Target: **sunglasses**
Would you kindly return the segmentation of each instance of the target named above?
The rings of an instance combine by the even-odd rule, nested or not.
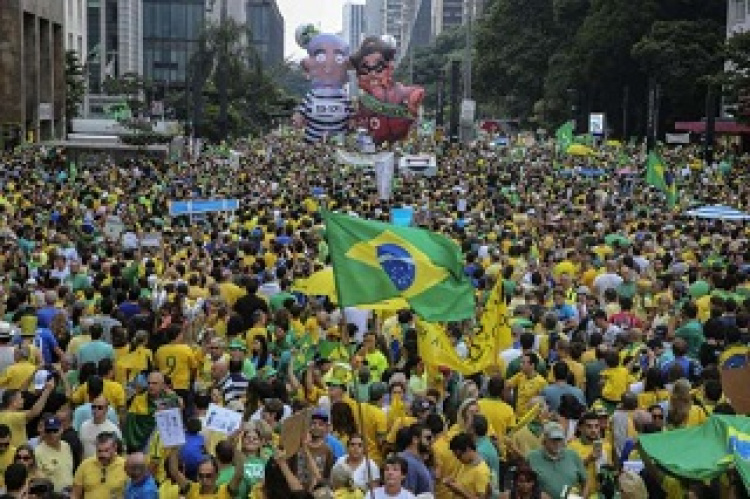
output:
[[[386,62],[382,60],[373,65],[369,65],[367,62],[362,62],[358,70],[358,74],[363,75],[374,72],[378,73],[384,70],[387,66]]]
[[[97,410],[102,410],[106,409],[107,406],[105,405],[91,405],[92,409]]]
[[[214,474],[212,473],[198,473],[198,475],[197,475],[199,479],[209,479],[213,478]]]

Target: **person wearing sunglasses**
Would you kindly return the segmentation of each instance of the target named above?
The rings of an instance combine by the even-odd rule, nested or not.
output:
[[[81,441],[83,445],[83,458],[93,457],[96,453],[96,444],[98,435],[104,432],[114,433],[119,438],[121,438],[121,432],[119,427],[107,418],[109,407],[107,399],[102,394],[91,401],[92,418],[84,422],[81,426],[79,433]]]
[[[34,450],[34,454],[41,476],[51,481],[56,492],[60,492],[73,485],[74,460],[72,452],[68,443],[62,440],[62,424],[59,418],[50,413],[43,417],[41,441]]]
[[[214,457],[207,456],[198,464],[197,475],[197,482],[190,481],[178,467],[178,456],[181,446],[168,457],[169,474],[178,485],[180,494],[190,498],[215,499],[229,499],[237,496],[240,484],[244,476],[244,458],[241,452],[235,450],[233,457],[234,473],[229,483],[218,486],[219,466]],[[230,437],[231,448],[236,449],[238,440],[242,439],[244,431],[239,431]]]
[[[102,497],[106,498],[123,497],[127,478],[125,470],[125,459],[118,455],[118,446],[116,434],[105,432],[98,435],[96,441],[96,455],[85,459],[78,468],[74,476],[71,499],[78,499]]]
[[[27,475],[29,480],[36,478],[41,478],[41,474],[37,467],[36,459],[34,454],[34,450],[31,446],[24,444],[16,449],[13,459],[13,464],[21,464],[25,466],[27,470]]]

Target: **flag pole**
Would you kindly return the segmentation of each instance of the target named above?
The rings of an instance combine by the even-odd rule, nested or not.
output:
[[[359,382],[358,373],[352,369],[353,386],[357,408],[360,434],[363,442],[363,448],[366,468],[367,484],[367,490],[369,494],[369,499],[374,499],[373,480],[372,471],[370,465],[370,461],[368,447],[364,430],[364,421],[362,407],[362,403],[359,399]],[[341,296],[341,287],[335,271],[336,264],[334,256],[331,254],[331,261],[336,291],[337,305],[340,312],[340,317],[339,326],[341,329],[341,337],[348,351],[349,343],[348,325],[346,321],[345,308],[342,303]],[[330,247],[328,222],[326,219],[325,224],[325,234],[326,242]],[[348,360],[351,364],[352,359]]]

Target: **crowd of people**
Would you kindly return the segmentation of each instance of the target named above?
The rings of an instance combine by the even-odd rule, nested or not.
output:
[[[705,220],[683,215],[687,207],[707,202],[749,211],[748,157],[735,156],[728,168],[701,164],[693,147],[666,149],[661,153],[677,178],[679,203],[668,209],[662,194],[643,184],[645,151],[629,145],[602,146],[594,158],[561,157],[548,142],[530,140],[519,146],[494,147],[488,142],[435,148],[439,166],[437,176],[396,175],[391,200],[381,200],[371,171],[337,162],[332,144],[306,144],[294,133],[249,144],[239,166],[213,156],[174,160],[148,158],[74,166],[63,150],[26,149],[0,156],[1,311],[0,346],[0,485],[6,497],[279,499],[293,497],[466,499],[592,497],[746,497],[748,493],[733,470],[708,484],[665,473],[638,446],[639,435],[697,426],[714,414],[737,413],[722,387],[721,370],[746,364],[750,331],[750,222]],[[330,297],[296,291],[296,283],[331,265],[321,212],[323,208],[389,222],[392,207],[413,206],[414,225],[452,237],[464,253],[466,274],[474,284],[478,318],[492,286],[501,281],[513,340],[489,370],[464,376],[419,355],[415,316],[411,310],[339,308]],[[231,212],[169,217],[170,200],[239,199],[239,209]],[[177,408],[182,417],[183,445],[164,445],[156,415]],[[221,433],[206,418],[212,405],[242,414],[239,429]],[[447,324],[454,349],[465,358],[477,321]],[[307,415],[300,432],[287,431],[301,414]],[[582,176],[581,167],[599,167],[602,176]]]

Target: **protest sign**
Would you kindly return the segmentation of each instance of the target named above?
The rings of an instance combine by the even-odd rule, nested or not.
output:
[[[185,442],[185,432],[180,409],[174,408],[172,409],[160,410],[155,412],[155,420],[161,443],[166,448],[182,446]]]
[[[242,421],[242,414],[238,412],[218,406],[214,404],[210,404],[206,416],[206,427],[207,429],[230,435],[239,429]]]
[[[296,454],[300,447],[303,437],[309,430],[310,423],[311,409],[308,408],[289,417],[282,422],[280,437],[280,444],[288,456]]]

